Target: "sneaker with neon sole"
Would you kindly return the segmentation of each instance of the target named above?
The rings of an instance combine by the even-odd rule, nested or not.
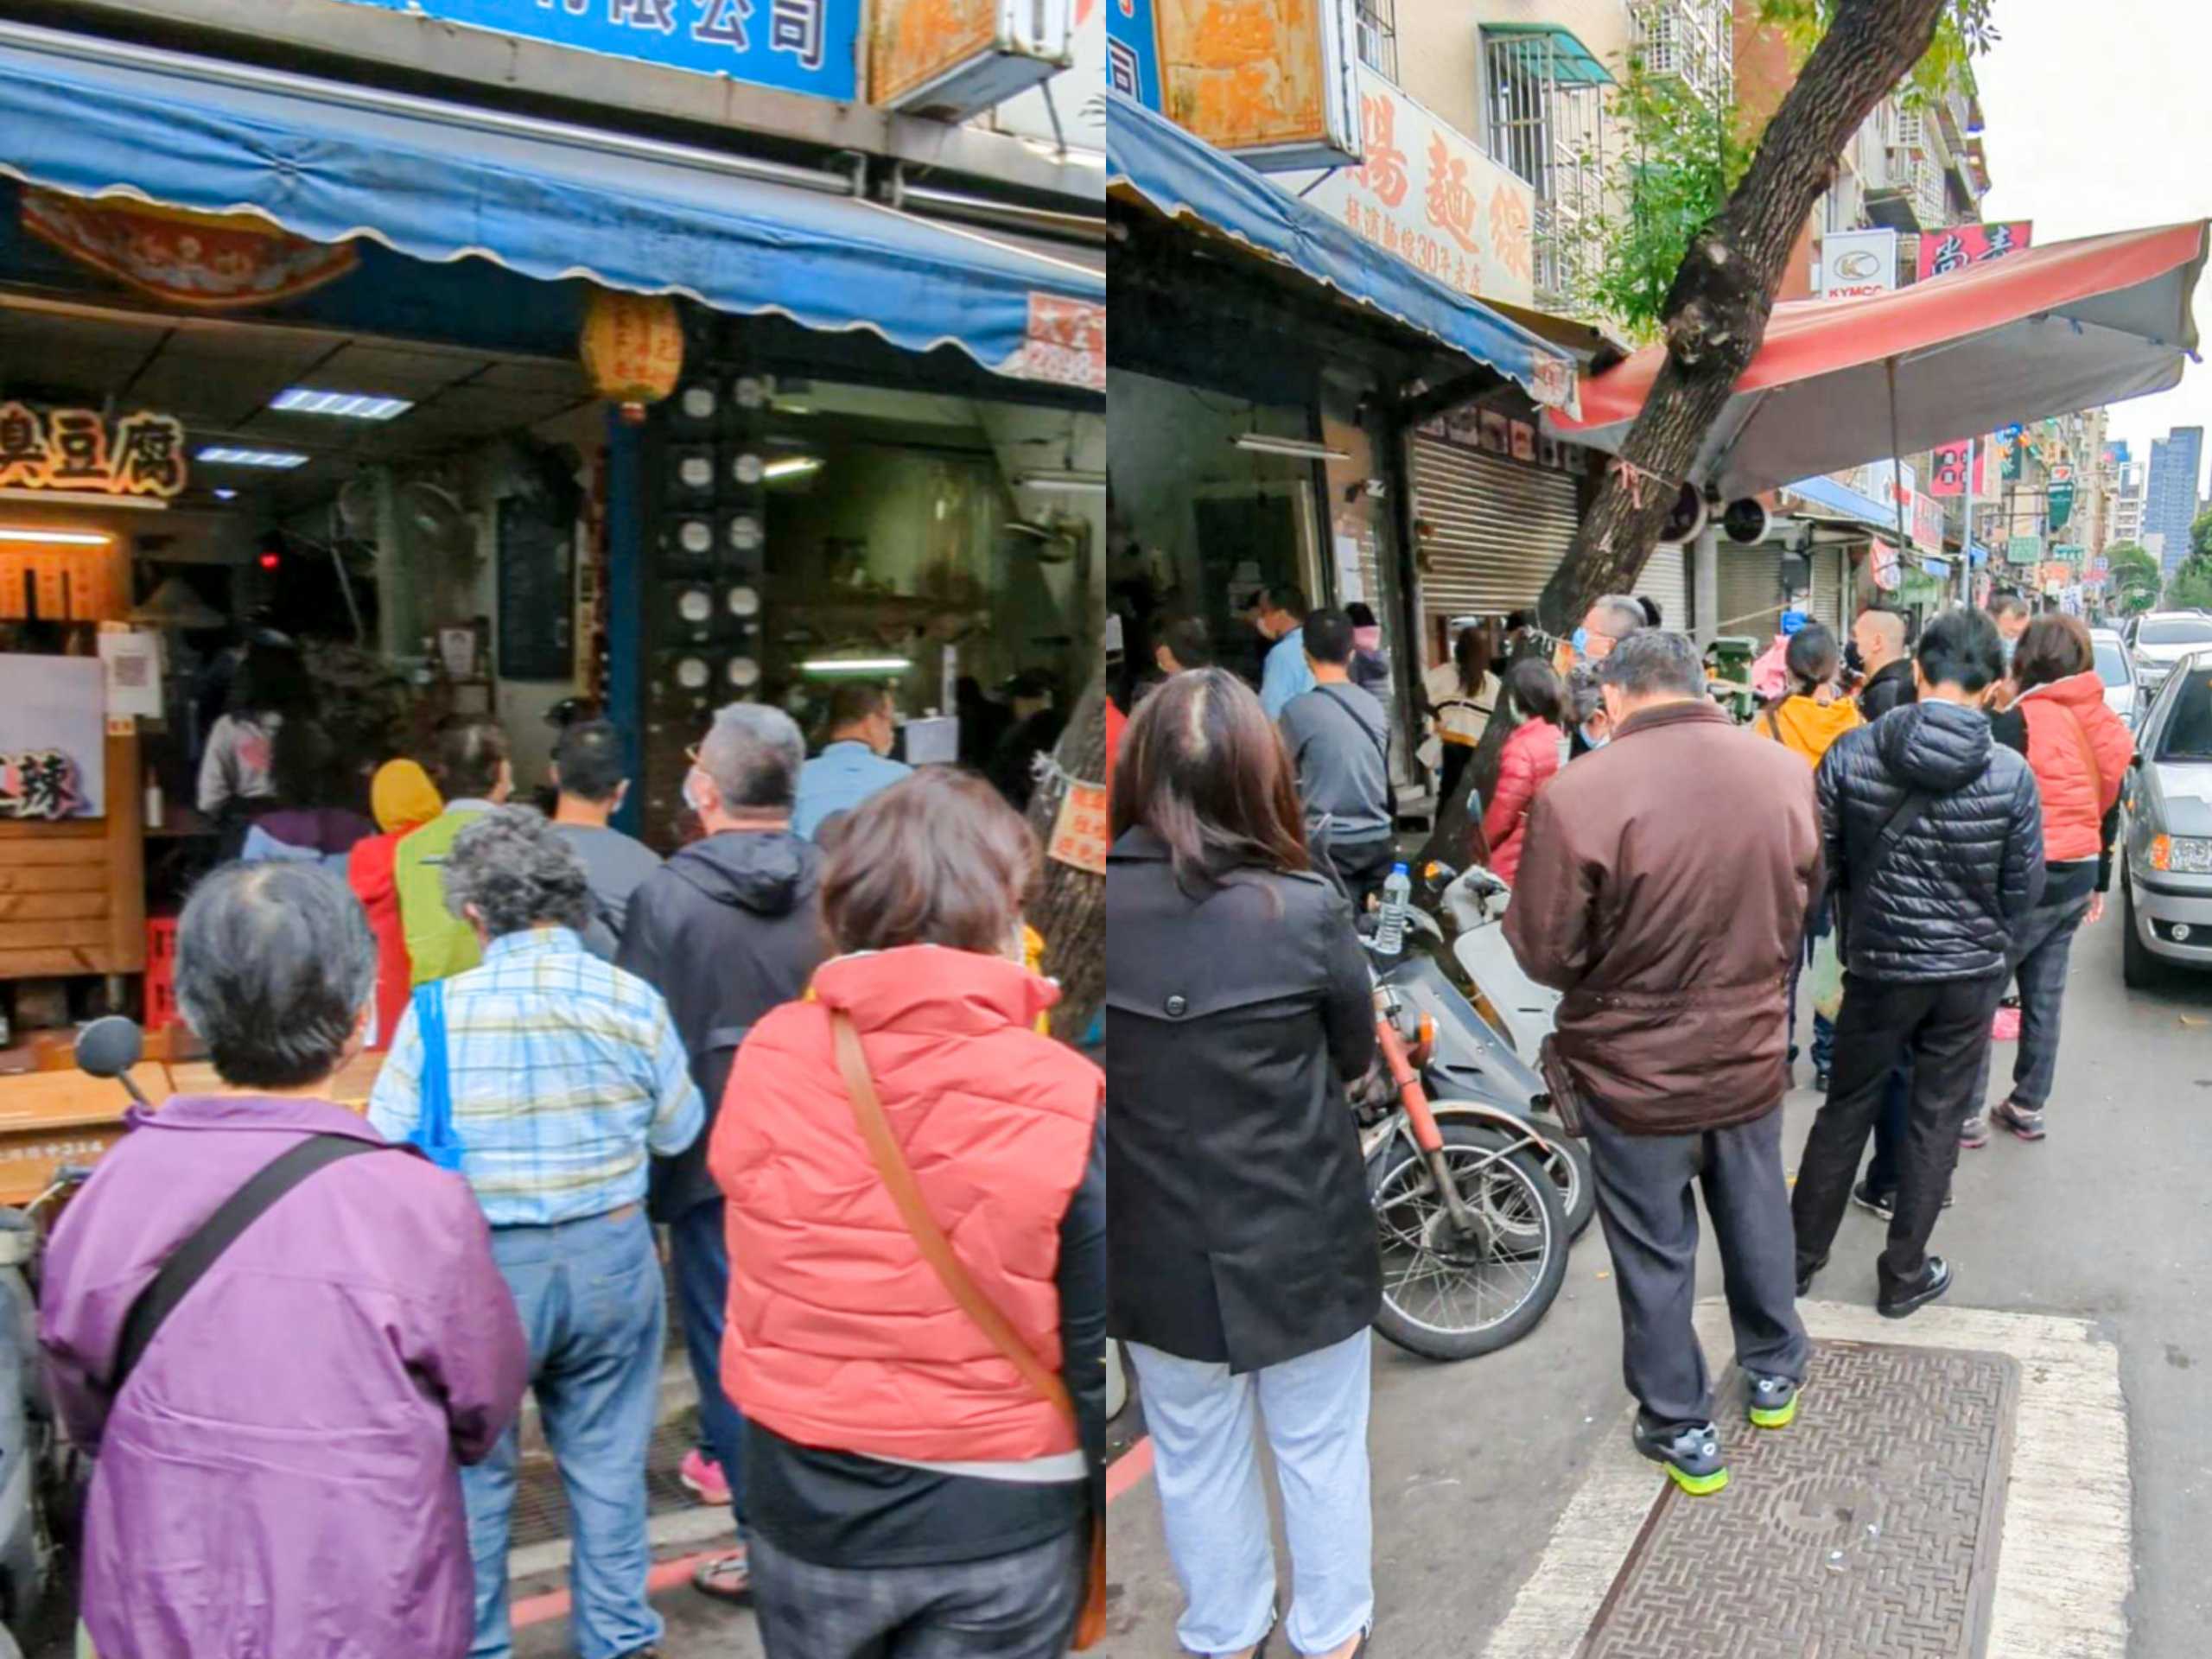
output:
[[[1757,1428],[1773,1430],[1788,1427],[1796,1417],[1802,1383],[1784,1377],[1761,1375],[1746,1371],[1748,1421]]]
[[[1667,1426],[1649,1425],[1639,1412],[1632,1430],[1632,1441],[1640,1454],[1662,1465],[1674,1483],[1688,1496],[1706,1496],[1720,1491],[1728,1483],[1728,1474],[1719,1450],[1717,1430],[1713,1422]]]

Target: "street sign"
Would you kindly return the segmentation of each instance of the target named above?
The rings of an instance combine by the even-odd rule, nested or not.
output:
[[[861,0],[601,0],[601,3],[517,3],[517,0],[342,0],[343,3],[363,5],[578,49],[847,102],[855,99]]]
[[[2040,563],[2042,558],[2042,539],[2038,535],[2012,535],[2008,540],[2005,555],[2007,563],[2018,565],[2032,565]]]
[[[2073,566],[2082,565],[2086,560],[2086,546],[2075,543],[2056,543],[2050,549],[2050,556],[2054,560],[2063,562]]]

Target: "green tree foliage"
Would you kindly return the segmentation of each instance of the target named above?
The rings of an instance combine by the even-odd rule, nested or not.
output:
[[[2124,543],[2112,545],[2106,550],[2113,607],[2124,614],[2136,614],[2151,608],[2158,601],[2164,579],[2158,561],[2139,543]]]
[[[2192,554],[2201,557],[2212,557],[2212,511],[2199,515],[2192,524],[2190,537]]]
[[[1993,20],[1997,0],[1951,0],[1930,47],[1908,80],[1902,94],[1910,103],[1940,97],[1955,88],[1971,85],[1971,60],[1986,53],[1999,37]],[[1782,29],[1801,58],[1809,52],[1832,21],[1838,0],[1757,0],[1758,22]]]
[[[2182,561],[2166,587],[2164,602],[2167,607],[2180,609],[2212,609],[2212,556],[2194,553]]]

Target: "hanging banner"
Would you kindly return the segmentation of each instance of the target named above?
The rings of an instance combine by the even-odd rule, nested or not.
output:
[[[1007,368],[1007,372],[1028,378],[1077,387],[1103,394],[1106,387],[1106,306],[1102,302],[1033,292],[1029,296],[1029,320],[1025,343]]]
[[[1164,114],[1195,137],[1261,170],[1298,170],[1357,163],[1363,160],[1353,50],[1355,26],[1351,0],[1155,0]]]
[[[1917,238],[1916,280],[1926,280],[2027,248],[2031,241],[2032,220],[1954,226],[1944,230],[1922,232]]]
[[[1970,455],[1972,460],[1973,494],[1986,495],[1986,461],[1990,443],[1965,439],[1936,448],[1932,454],[1928,493],[1937,498],[1959,498],[1966,494]]]
[[[1533,264],[1534,192],[1529,185],[1484,154],[1471,140],[1363,64],[1357,73],[1364,163],[1327,173],[1310,185],[1289,177],[1281,182],[1370,242],[1463,294],[1529,307],[1534,304]]]
[[[342,0],[357,4],[620,58],[849,102],[858,97],[856,68],[861,0],[560,0],[521,3],[519,0]]]
[[[1929,494],[1914,492],[1910,501],[1908,518],[1914,545],[1924,552],[1941,552],[1943,542],[1943,515],[1941,503]]]
[[[1898,550],[1890,543],[1877,539],[1872,542],[1869,565],[1876,587],[1885,592],[1896,592],[1901,580],[1901,568]]]
[[[170,303],[200,310],[226,310],[272,303],[307,294],[354,270],[359,257],[353,242],[326,245],[292,236],[255,215],[210,215],[137,202],[86,200],[28,188],[22,192],[20,215],[23,227],[67,256],[143,294]]]
[[[2065,527],[2069,519],[2075,491],[2071,464],[2058,462],[2050,467],[2047,500],[2049,528],[2054,534]]]
[[[1156,112],[1161,111],[1160,63],[1154,0],[1107,0],[1108,63],[1107,79],[1109,87]]]
[[[1823,298],[1853,297],[1893,290],[1897,287],[1897,232],[1893,230],[1875,229],[1826,233],[1820,245],[1820,292]]]

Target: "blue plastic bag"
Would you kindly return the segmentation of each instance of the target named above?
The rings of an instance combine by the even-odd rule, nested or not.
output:
[[[422,1112],[416,1128],[406,1140],[440,1168],[459,1172],[464,1147],[454,1134],[442,982],[434,981],[416,989],[413,1000],[423,1049],[423,1062],[418,1088]]]

